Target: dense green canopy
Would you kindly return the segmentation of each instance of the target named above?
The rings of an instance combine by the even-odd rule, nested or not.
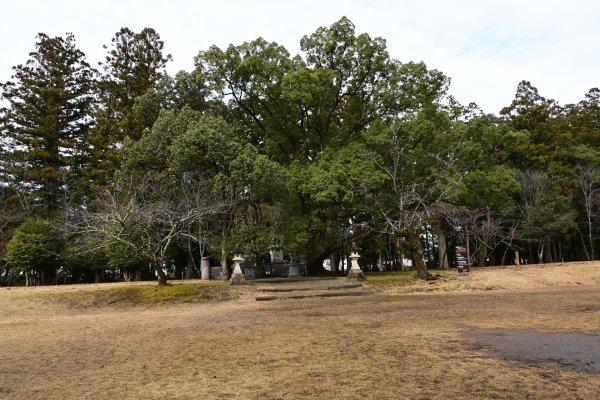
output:
[[[201,257],[209,255],[221,265],[223,278],[228,275],[231,248],[239,244],[252,262],[260,262],[274,245],[283,247],[288,256],[306,263],[310,274],[335,273],[353,241],[362,246],[364,268],[400,268],[408,256],[421,279],[428,279],[428,268],[452,265],[455,245],[467,245],[472,263],[487,265],[513,263],[516,249],[528,263],[596,257],[600,203],[600,91],[592,88],[578,104],[563,105],[543,97],[529,81],[519,82],[514,101],[495,115],[484,115],[474,103],[462,105],[449,95],[450,78],[420,62],[401,62],[388,53],[385,40],[356,32],[351,21],[345,17],[300,39],[300,53],[292,56],[282,45],[259,38],[225,48],[213,46],[196,54],[194,71],[182,71],[171,77],[163,71],[170,58],[157,32],[148,27],[137,33],[123,27],[113,38],[99,72],[90,68],[71,34],[53,39],[41,33],[27,63],[15,67],[14,79],[0,86],[7,106],[1,110],[3,196],[0,203],[4,210],[20,210],[7,219],[2,236],[10,248],[20,236],[11,232],[26,218],[51,218],[73,244],[62,248],[57,267],[70,269],[74,281],[78,269],[130,271],[151,266],[161,281],[185,268],[190,278]],[[5,266],[25,268],[12,252]]]

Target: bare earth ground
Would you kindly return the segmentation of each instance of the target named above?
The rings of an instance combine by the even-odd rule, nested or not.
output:
[[[600,399],[600,374],[592,368],[576,368],[537,346],[545,337],[529,336],[530,346],[517,347],[527,334],[583,334],[592,340],[590,350],[574,357],[593,356],[600,336],[600,263],[474,269],[467,277],[446,271],[433,283],[396,284],[394,280],[368,276],[375,296],[255,302],[256,285],[227,289],[228,296],[182,305],[181,303],[134,305],[98,300],[91,295],[126,284],[0,289],[0,399]],[[517,337],[507,351],[502,342]],[[531,350],[532,357],[517,357]],[[583,336],[569,336],[569,343]],[[585,344],[570,349],[577,353]]]

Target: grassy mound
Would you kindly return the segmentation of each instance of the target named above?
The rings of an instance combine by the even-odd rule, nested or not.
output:
[[[172,284],[165,286],[159,286],[155,284],[139,285],[115,286],[106,288],[84,289],[51,294],[52,300],[71,308],[87,308],[109,306],[138,306],[180,303],[202,303],[226,301],[236,299],[240,295],[225,282],[216,281],[208,283],[199,283]]]

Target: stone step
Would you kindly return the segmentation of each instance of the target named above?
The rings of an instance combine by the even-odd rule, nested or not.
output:
[[[361,283],[349,281],[345,278],[322,279],[318,279],[291,280],[277,282],[273,281],[257,283],[256,294],[256,301],[265,301],[283,299],[325,298],[330,297],[361,296],[373,293],[369,291],[366,291]]]
[[[278,293],[300,291],[313,291],[317,288],[313,287],[291,287],[287,288],[281,287],[276,288],[260,288],[256,290],[259,292],[265,292]],[[358,288],[362,288],[362,284],[348,284],[344,285],[329,286],[319,289],[322,290],[342,290]]]
[[[374,293],[371,291],[365,291],[361,290],[359,291],[318,291],[298,293],[284,292],[277,292],[276,291],[277,295],[273,295],[257,296],[255,301],[289,300],[294,299],[319,298],[344,297],[370,295]]]

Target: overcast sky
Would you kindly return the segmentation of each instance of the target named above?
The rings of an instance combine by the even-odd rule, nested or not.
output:
[[[248,1],[150,0],[5,0],[0,3],[3,18],[0,24],[0,82],[10,79],[12,65],[24,63],[34,48],[35,36],[39,31],[54,36],[70,32],[75,34],[78,47],[86,53],[88,61],[94,65],[105,56],[101,45],[108,44],[116,31],[125,26],[137,31],[149,26],[157,30],[174,60],[168,67],[169,73],[193,69],[193,56],[213,44],[223,47],[252,40],[260,36],[283,45],[294,55],[298,52],[301,37],[346,16],[356,25],[356,32],[386,38],[391,57],[403,61],[424,61],[430,68],[437,68],[452,78],[450,92],[462,103],[476,102],[485,112],[496,113],[513,100],[518,81],[529,80],[545,96],[566,104],[580,101],[590,88],[600,86],[600,0],[543,1],[521,0],[479,0],[475,1],[427,0],[416,1],[394,0],[291,1],[259,0]]]

